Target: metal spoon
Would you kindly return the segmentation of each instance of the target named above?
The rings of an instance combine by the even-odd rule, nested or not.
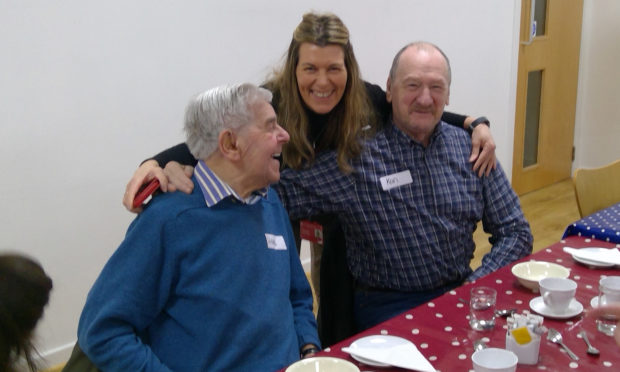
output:
[[[517,309],[498,309],[496,310],[495,311],[495,315],[499,317],[505,317],[512,316],[516,311],[517,313]]]
[[[583,339],[586,343],[588,347],[587,352],[588,354],[593,355],[599,355],[600,353],[598,349],[592,346],[589,340],[585,331],[583,330],[579,332],[579,334]]]
[[[474,348],[474,352],[477,351],[485,349],[488,347],[485,341],[481,339],[479,339],[473,342],[475,343],[473,344]]]
[[[562,336],[560,332],[555,329],[551,328],[548,329],[547,339],[552,342],[557,344],[563,347],[564,349],[573,360],[579,360],[579,357],[572,352],[562,341]]]

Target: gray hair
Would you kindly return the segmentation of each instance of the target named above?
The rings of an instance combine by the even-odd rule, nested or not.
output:
[[[225,129],[237,129],[252,122],[254,114],[252,107],[255,103],[262,101],[271,102],[272,94],[269,90],[247,83],[237,85],[216,87],[199,94],[192,99],[186,107],[184,128],[186,135],[186,142],[192,155],[198,159],[205,159],[218,148],[218,138],[221,131]]]
[[[449,59],[445,53],[436,45],[428,42],[420,41],[412,42],[400,49],[394,58],[389,74],[390,80],[394,81],[400,58],[404,51],[411,47],[415,47],[419,50],[427,50],[434,49],[438,51],[444,58],[446,62],[447,72],[448,86],[451,82],[451,68]]]

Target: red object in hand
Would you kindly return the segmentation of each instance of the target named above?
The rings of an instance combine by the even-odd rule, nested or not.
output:
[[[150,181],[150,182],[143,186],[141,188],[136,195],[133,202],[133,207],[135,208],[141,205],[145,199],[159,188],[160,184],[159,179],[155,178]]]

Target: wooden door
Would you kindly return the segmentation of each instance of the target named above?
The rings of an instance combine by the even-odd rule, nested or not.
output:
[[[521,41],[519,53],[512,180],[513,187],[519,195],[544,187],[570,177],[573,155],[573,144],[582,18],[583,0],[522,0],[521,21]],[[536,35],[531,37],[533,27]]]

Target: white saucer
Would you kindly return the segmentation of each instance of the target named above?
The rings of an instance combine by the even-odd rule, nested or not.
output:
[[[531,300],[529,304],[531,309],[537,313],[544,316],[544,317],[556,319],[565,319],[573,317],[580,314],[584,308],[581,303],[574,299],[570,303],[568,308],[562,312],[557,313],[548,308],[545,304],[542,297],[540,296]]]
[[[593,309],[594,308],[598,307],[599,303],[599,295],[595,296],[590,300],[590,305]],[[602,295],[603,299],[605,296],[606,295]]]
[[[607,268],[615,266],[615,263],[610,263],[598,261],[589,260],[575,255],[571,255],[574,260],[578,262],[591,267],[602,268]],[[605,248],[587,247],[589,248],[582,248],[578,250],[581,252],[596,254],[600,254],[598,253],[609,251]]]
[[[390,348],[405,343],[411,343],[410,341],[400,337],[388,335],[373,335],[371,336],[363,337],[354,341],[349,347],[352,349],[361,348]],[[379,367],[390,367],[391,365],[371,360],[351,354],[350,354],[352,358],[367,365]]]

